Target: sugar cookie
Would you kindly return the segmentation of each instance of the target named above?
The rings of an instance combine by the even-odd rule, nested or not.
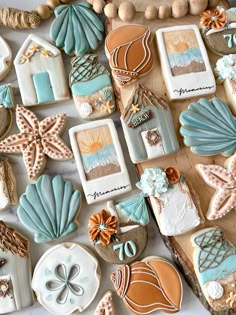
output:
[[[23,236],[13,229],[9,227],[2,221],[0,221],[0,314],[4,314],[17,311],[30,306],[34,303],[33,294],[31,287],[31,266],[29,250],[29,241]],[[21,293],[23,289],[24,294]]]
[[[174,26],[157,30],[156,35],[157,42],[161,64],[163,74],[169,98],[172,100],[190,98],[202,95],[214,93],[216,89],[216,85],[214,77],[208,57],[206,49],[197,26],[195,25],[182,25],[180,26]]]
[[[99,302],[96,308],[94,315],[115,315],[114,307],[112,299],[112,291],[107,291]]]
[[[236,248],[224,238],[224,235],[222,229],[218,227],[213,227],[209,228],[203,229],[193,234],[191,237],[192,246],[194,247],[193,260],[195,272],[204,295],[211,307],[217,312],[230,310],[231,309],[236,310],[236,289],[235,285],[236,277],[235,271],[236,261]]]
[[[166,155],[179,150],[179,146],[176,135],[171,113],[168,104],[161,98],[153,93],[142,85],[140,84],[136,84],[132,92],[127,105],[123,111],[121,117],[122,125],[129,151],[130,156],[133,163],[138,163],[142,161],[153,159],[162,156]]]
[[[22,101],[25,106],[31,106],[41,104],[55,103],[55,102],[68,100],[70,97],[67,81],[65,75],[65,70],[60,50],[42,38],[32,34],[27,37],[27,38],[20,49],[14,61],[15,68],[18,80]]]
[[[10,48],[5,40],[0,36],[0,81],[2,81],[8,74],[11,69],[12,63],[12,53]]]
[[[22,224],[28,229],[34,233],[34,239],[36,243],[40,243],[54,240],[65,236],[77,230],[78,226],[76,222],[81,205],[82,200],[80,191],[74,190],[73,185],[70,181],[65,181],[61,175],[58,175],[52,178],[48,175],[41,175],[35,184],[31,184],[27,186],[25,194],[22,195],[19,202],[20,204],[17,211],[18,216]]]
[[[11,85],[7,84],[5,85],[0,86],[0,139],[4,138],[9,132],[12,126],[13,116],[13,112],[12,110],[14,106],[14,100],[13,89]]]
[[[66,114],[60,114],[46,118],[40,122],[38,120],[34,113],[28,110],[21,105],[17,105],[16,112],[16,120],[20,133],[15,135],[11,135],[4,140],[0,142],[0,152],[14,154],[22,154],[27,171],[29,179],[36,179],[42,172],[46,163],[46,155],[55,160],[67,160],[72,158],[73,154],[60,138],[60,136],[66,124]]]
[[[89,306],[96,296],[100,283],[100,268],[97,260],[93,254],[84,246],[74,243],[69,242],[56,245],[45,252],[38,262],[35,268],[32,283],[32,288],[36,293],[38,301],[46,309],[53,314],[58,315],[68,315],[77,311],[81,312]]]
[[[117,294],[122,300],[129,311],[137,315],[148,314],[160,310],[167,313],[175,313],[179,311],[181,307],[183,290],[181,279],[177,271],[173,265],[163,258],[155,256],[148,257],[139,262],[136,262],[130,265],[125,265],[120,269],[111,274],[111,280],[117,292]]]
[[[108,58],[109,62],[112,72],[113,77],[118,86],[119,87],[123,87],[137,80],[142,76],[146,75],[151,69],[153,64],[153,57],[152,52],[150,47],[151,41],[151,33],[149,29],[145,26],[141,25],[126,25],[115,29],[110,32],[107,36],[105,42],[105,51]]]

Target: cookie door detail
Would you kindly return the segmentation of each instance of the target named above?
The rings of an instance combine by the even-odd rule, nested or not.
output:
[[[48,72],[41,72],[43,73],[38,73],[33,75],[33,79],[35,90],[36,90],[37,98],[38,103],[51,102],[52,102],[55,100],[50,79]]]

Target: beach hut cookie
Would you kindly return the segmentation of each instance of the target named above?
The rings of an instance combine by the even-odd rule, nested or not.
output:
[[[200,15],[200,27],[202,36],[207,47],[214,53],[221,56],[229,54],[236,54],[236,39],[235,35],[236,29],[236,8],[231,8],[227,10],[220,6],[213,10],[208,10],[204,12]]]
[[[73,188],[73,184],[69,181],[65,181],[61,175],[58,175],[52,178],[48,175],[41,175],[35,184],[30,184],[27,186],[25,194],[20,197],[19,206],[17,210],[18,217],[23,225],[32,232],[34,233],[34,241],[37,243],[41,243],[56,240],[66,236],[77,230],[78,226],[77,221],[79,212],[81,205],[81,195],[80,191]]]
[[[111,280],[116,290],[117,294],[122,300],[128,311],[133,314],[142,315],[149,314],[159,310],[160,311],[170,314],[178,312],[181,308],[183,291],[181,279],[177,271],[173,265],[162,257],[153,256],[147,257],[141,261],[135,262],[129,266],[130,265],[125,265],[111,274]]]
[[[209,228],[203,229],[195,233],[191,237],[191,241],[194,248],[193,258],[194,268],[203,293],[208,302],[215,312],[221,311],[232,310],[232,312],[236,312],[236,291],[235,282],[236,250],[234,246],[225,239],[222,229],[218,227]]]
[[[149,222],[146,204],[143,197],[138,197],[122,202],[119,208],[119,203],[117,209],[112,201],[107,202],[107,208],[90,216],[89,221],[89,233],[90,239],[93,243],[98,254],[105,260],[114,264],[127,264],[136,260],[142,253],[146,246],[148,239],[147,229],[145,225],[140,223],[145,215],[146,217],[146,224]],[[124,210],[118,215],[118,208]]]
[[[153,64],[153,57],[152,52],[150,47],[151,43],[151,32],[146,26],[142,25],[126,25],[115,29],[110,32],[107,36],[105,42],[105,51],[108,58],[109,62],[112,72],[113,77],[117,85],[121,88],[127,85],[132,83],[148,73],[151,69]]]
[[[206,216],[208,220],[213,220],[218,219],[224,216],[234,209],[236,205],[236,181],[235,177],[236,167],[236,153],[232,157],[228,158],[225,162],[224,167],[217,165],[207,165],[197,164],[196,169],[206,183],[210,186],[215,189],[215,193],[211,199]]]
[[[84,246],[77,243],[67,242],[52,247],[45,252],[36,265],[33,276],[32,287],[36,294],[39,303],[49,312],[56,315],[67,315],[84,311],[89,306],[96,296],[100,283],[100,268],[97,260],[91,251]]]
[[[74,54],[79,55],[88,53],[97,49],[100,43],[103,39],[104,26],[101,20],[91,8],[91,4],[84,2],[80,3],[66,4],[58,6],[54,9],[55,17],[50,29],[50,37],[55,43],[58,48],[63,49],[66,54],[70,55]]]
[[[42,38],[32,34],[27,37],[27,38],[20,49],[14,61],[15,68],[19,85],[22,101],[25,106],[31,106],[41,104],[55,103],[55,102],[68,100],[70,97],[69,90],[65,74],[65,70],[60,50]]]
[[[214,93],[216,89],[216,85],[214,77],[208,57],[206,49],[197,26],[195,25],[183,25],[179,26],[174,26],[157,30],[156,35],[157,42],[163,75],[169,98],[172,100],[192,98],[197,96]]]
[[[226,55],[216,61],[215,73],[217,78],[217,83],[223,83],[225,90],[227,98],[227,100],[229,103],[233,112],[236,113],[236,54],[228,54],[230,55]]]
[[[236,151],[236,142],[235,138],[236,134],[236,121],[229,108],[220,98],[214,98],[210,100],[203,98],[197,102],[191,103],[186,111],[183,111],[180,115],[180,123],[183,125],[180,129],[180,133],[184,138],[184,144],[190,147],[192,152],[199,155],[203,155],[207,156],[221,154],[225,156],[230,156]]]
[[[0,140],[4,138],[9,132],[12,126],[13,116],[14,100],[13,89],[11,85],[9,84],[5,84],[7,85],[1,85],[0,88]]]
[[[150,197],[150,201],[152,205],[155,216],[162,234],[168,236],[174,236],[186,233],[199,225],[202,221],[200,216],[201,214],[199,200],[192,188],[181,173],[177,169],[170,167],[163,169],[159,167],[155,168],[149,168],[145,169],[140,180],[135,186],[142,190],[142,195],[146,197]]]
[[[17,311],[30,306],[34,303],[33,294],[31,287],[31,265],[29,253],[29,243],[27,239],[16,231],[8,226],[2,221],[0,221],[0,314],[4,314]],[[22,294],[22,290],[24,290],[24,294]]]
[[[179,146],[176,135],[170,110],[168,104],[161,98],[153,93],[142,85],[136,84],[132,92],[127,105],[123,111],[121,116],[121,120],[130,156],[133,163],[136,163],[166,155],[179,150]]]
[[[10,48],[6,41],[0,36],[0,81],[2,81],[8,74],[11,69],[12,63],[12,53]]]
[[[18,197],[16,187],[16,179],[13,173],[12,167],[8,160],[9,159],[6,159],[0,158],[0,210],[4,210],[10,208],[12,205],[16,205],[18,201]]]
[[[87,120],[91,120],[104,117],[110,115],[115,109],[115,102],[112,84],[109,71],[98,61],[98,56],[93,54],[82,55],[75,57],[71,60],[72,68],[70,75],[70,85],[74,101],[77,109],[81,118]]]
[[[82,184],[86,199],[88,204],[94,203],[102,200],[106,200],[118,195],[125,193],[131,190],[131,185],[122,150],[114,123],[111,119],[104,119],[76,126],[69,130],[70,140]]]
[[[46,156],[47,156],[55,160],[65,160],[72,159],[73,155],[69,148],[64,143],[61,139],[60,136],[65,127],[66,121],[66,114],[60,114],[46,118],[40,122],[39,121],[33,112],[21,105],[17,105],[16,110],[16,122],[20,131],[18,134],[12,135],[0,142],[0,153],[18,154],[22,154],[27,171],[29,179],[34,180],[38,178],[45,168],[46,162]]]

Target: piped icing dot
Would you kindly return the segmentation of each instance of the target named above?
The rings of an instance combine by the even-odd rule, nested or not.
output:
[[[208,294],[213,300],[220,299],[222,297],[224,293],[224,289],[220,283],[216,281],[211,281],[209,282],[205,285]]]

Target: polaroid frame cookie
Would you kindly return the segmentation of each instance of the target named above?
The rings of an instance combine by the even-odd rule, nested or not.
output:
[[[206,49],[197,26],[195,25],[183,25],[179,26],[169,27],[157,30],[156,35],[157,42],[163,75],[169,97],[172,100],[191,98],[202,95],[214,93],[216,89],[216,85],[213,73],[211,68]],[[189,56],[193,59],[184,68],[183,65],[178,66],[180,62],[186,61]],[[186,38],[188,35],[192,43],[187,43]],[[171,37],[174,36],[175,41],[171,43]],[[188,50],[188,56],[184,54]],[[175,65],[171,67],[170,62]],[[173,58],[169,59],[171,55]],[[169,44],[167,46],[167,40]]]
[[[131,185],[122,150],[116,129],[112,119],[105,119],[73,127],[69,131],[71,145],[74,155],[87,202],[89,204],[91,204],[102,200],[106,200],[118,195],[125,193],[131,190]],[[107,144],[104,145],[105,140]],[[101,159],[105,159],[102,162]]]

